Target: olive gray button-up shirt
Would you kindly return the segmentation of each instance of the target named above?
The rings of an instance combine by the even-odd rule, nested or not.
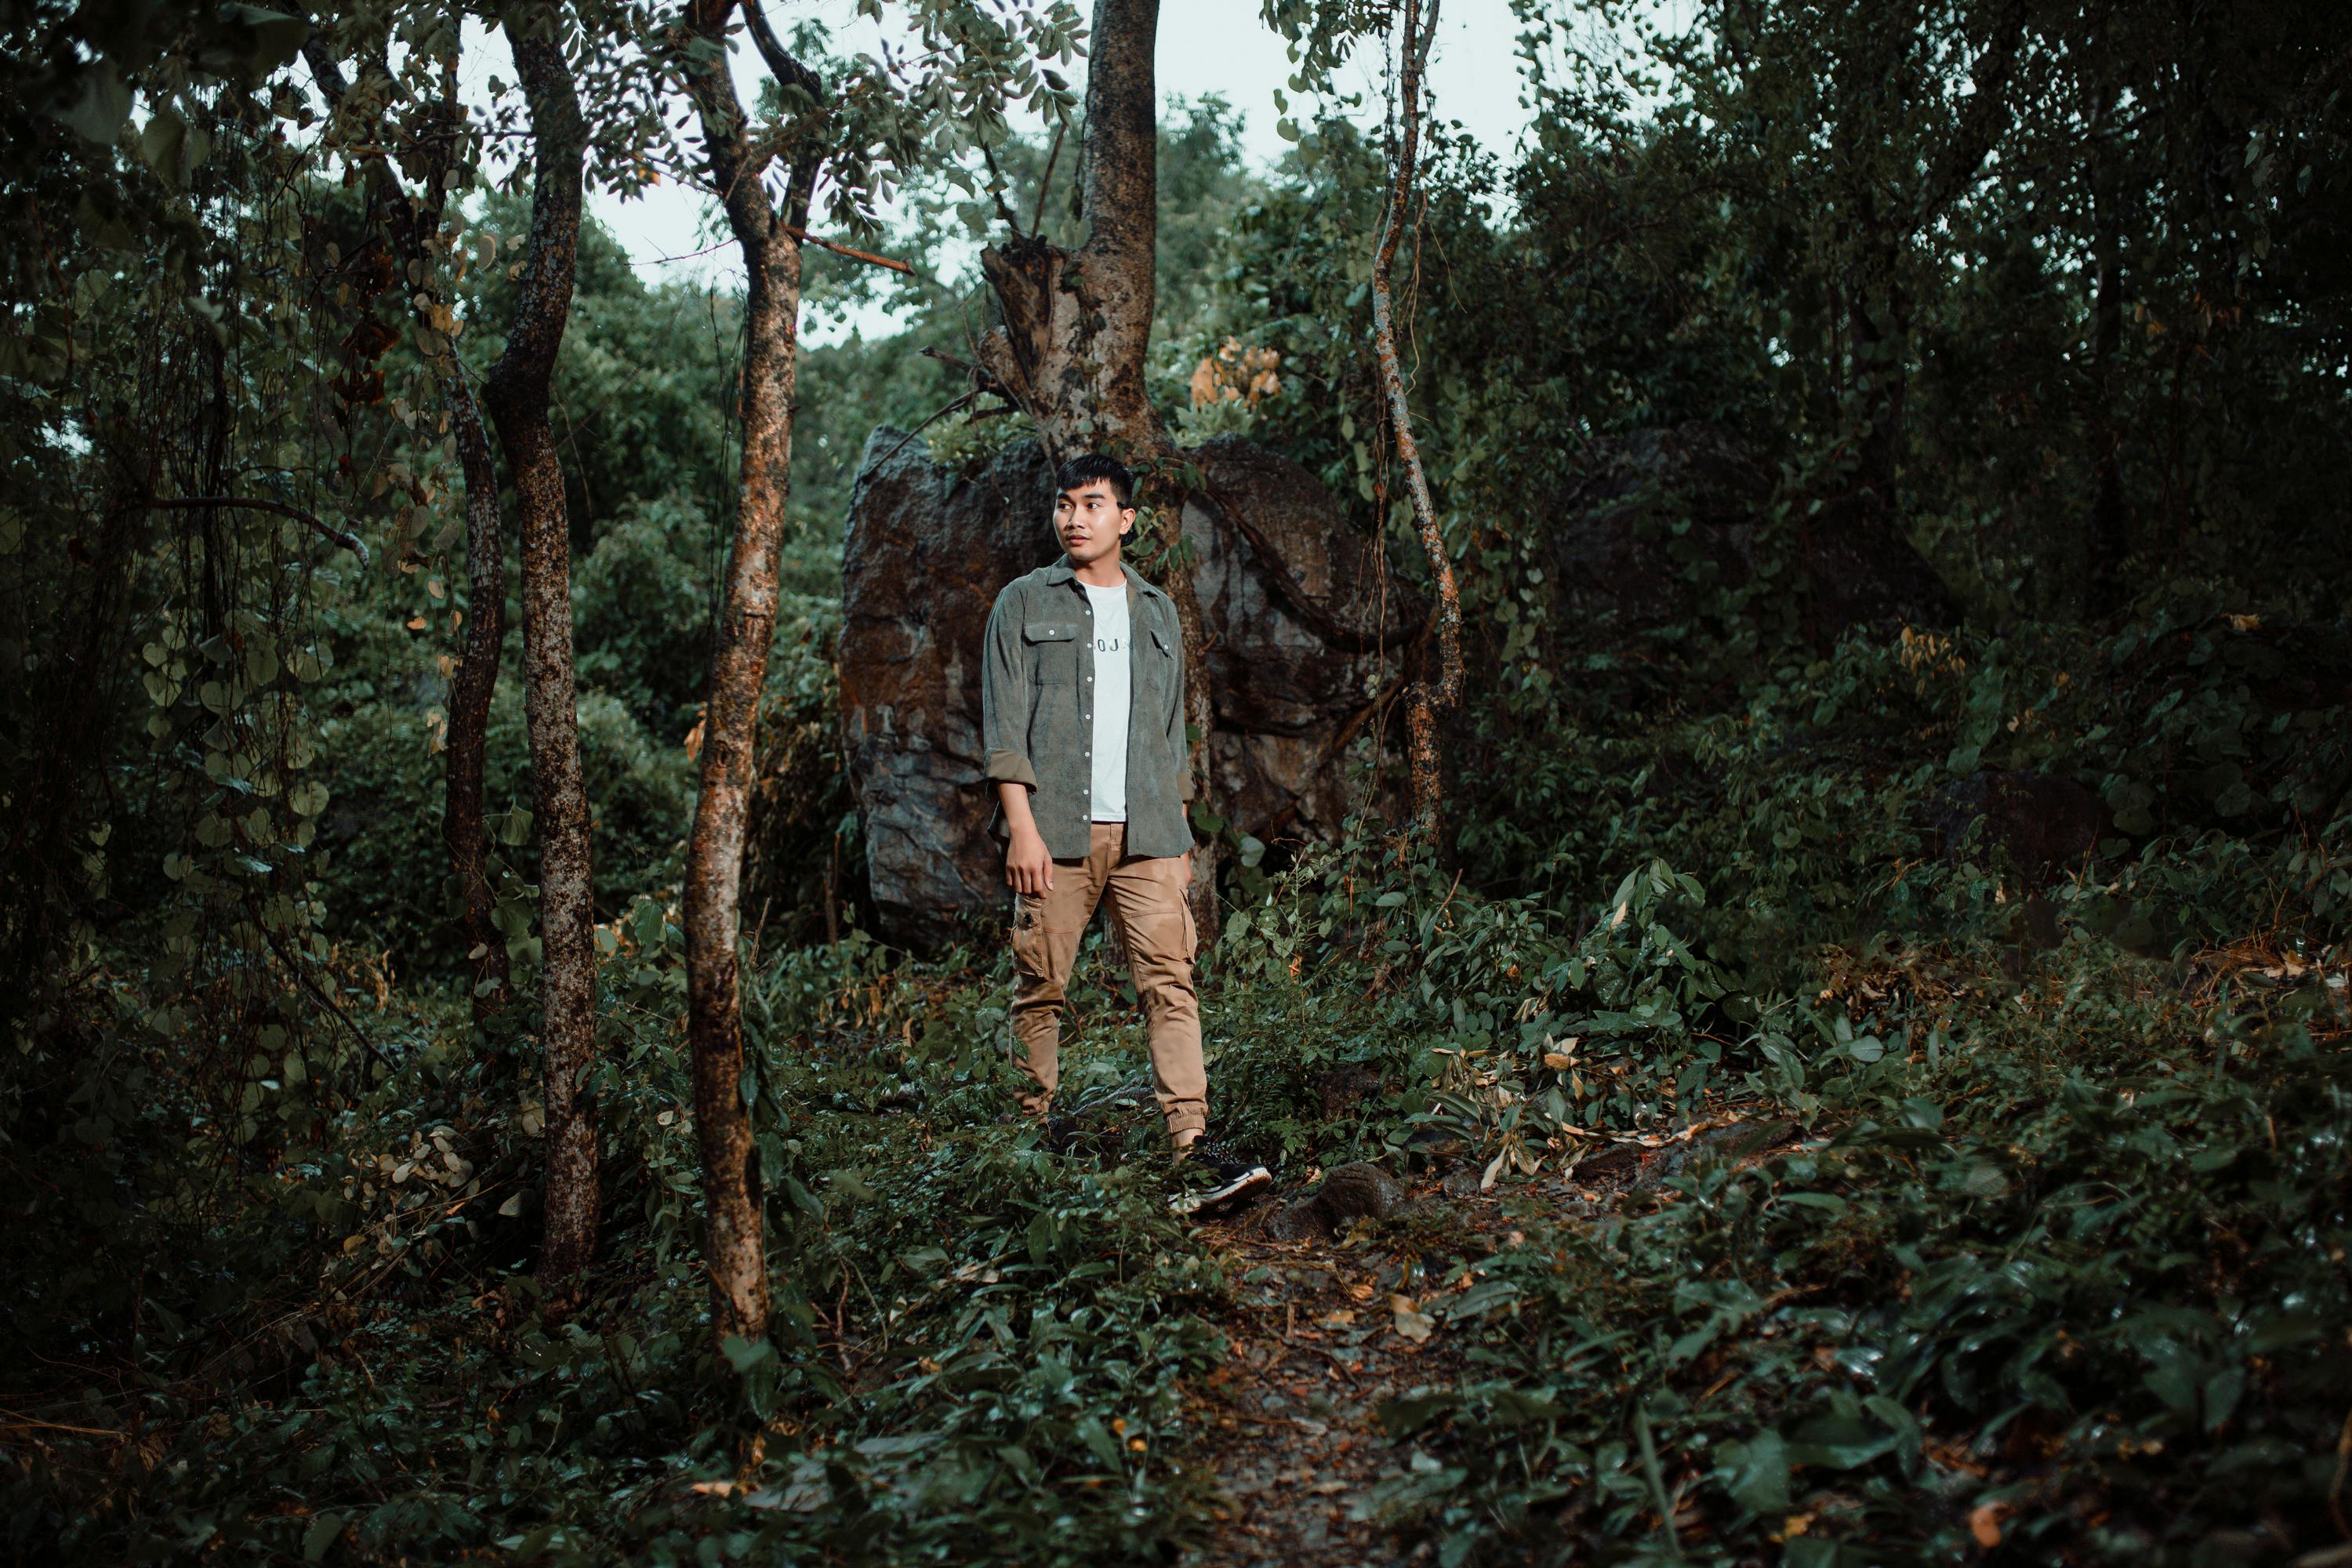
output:
[[[1007,584],[998,595],[987,626],[982,673],[983,769],[989,786],[1010,781],[1030,787],[1032,814],[1050,857],[1078,859],[1089,853],[1095,648],[1091,606],[1066,555]],[[1124,565],[1133,638],[1130,716],[1127,739],[1127,854],[1146,857],[1178,857],[1194,847],[1184,807],[1192,794],[1183,715],[1182,644],[1173,604],[1165,594]]]

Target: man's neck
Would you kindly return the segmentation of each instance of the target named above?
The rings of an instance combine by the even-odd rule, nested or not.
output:
[[[1080,583],[1088,586],[1107,588],[1123,585],[1125,579],[1120,552],[1117,548],[1090,563],[1074,568],[1074,574]]]

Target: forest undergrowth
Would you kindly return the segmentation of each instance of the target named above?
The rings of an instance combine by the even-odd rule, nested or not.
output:
[[[1423,1206],[1336,1238],[1403,1307],[1360,1333],[1436,1335],[1452,1373],[1381,1401],[1378,1454],[1328,1505],[1397,1553],[1475,1561],[2284,1561],[2344,1541],[2352,1316],[2345,1278],[2352,1107],[2341,941],[2345,834],[2120,833],[2037,891],[1977,832],[1935,855],[1916,820],[1948,764],[1888,772],[1864,730],[1837,735],[1850,774],[1820,754],[1842,705],[1906,725],[1885,691],[1934,679],[1905,640],[1817,662],[1730,721],[1676,719],[1550,752],[1560,767],[1643,746],[1654,768],[1703,747],[1723,765],[1706,809],[1597,796],[1550,875],[1590,840],[1633,860],[1605,900],[1486,894],[1379,835],[1252,860],[1205,969],[1220,1131],[1278,1164],[1286,1197],[1344,1162],[1375,1162],[1416,1190]],[[918,962],[857,931],[761,960],[746,999],[752,1104],[780,1310],[772,1343],[730,1345],[735,1398],[711,1375],[676,910],[643,898],[599,930],[605,988],[600,1077],[609,1215],[593,1300],[567,1321],[542,1312],[531,1277],[538,1113],[509,1058],[468,1049],[461,997],[352,973],[346,1043],[254,1069],[246,1115],[298,1106],[271,1160],[224,1159],[220,1130],[177,1145],[139,1129],[190,1117],[161,1047],[120,1051],[59,1136],[140,1149],[81,1197],[86,1227],[27,1233],[54,1290],[18,1307],[49,1352],[19,1374],[5,1418],[9,1541],[26,1561],[1163,1561],[1216,1542],[1222,1445],[1203,1401],[1265,1280],[1229,1226],[1171,1220],[1131,994],[1098,936],[1087,949],[1064,1094],[1085,1135],[1059,1153],[1013,1115],[1001,959],[986,941]],[[2333,754],[2281,750],[2257,777],[2290,795]],[[1934,700],[1963,737],[1993,664]],[[2108,785],[2123,811],[2181,770],[2140,769]],[[122,1316],[130,1356],[100,1350]]]
[[[2352,584],[2342,481],[2352,298],[2340,16],[2324,4],[1716,7],[1517,0],[1490,54],[1519,84],[1527,135],[1487,146],[1436,108],[1415,175],[1335,71],[1384,51],[1400,132],[1415,5],[1262,6],[1293,66],[1272,163],[1250,152],[1254,93],[1153,101],[1150,29],[1173,5],[880,4],[926,41],[885,67],[803,6],[756,50],[784,88],[723,112],[728,5],[455,7],[35,5],[7,13],[0,239],[0,1556],[33,1563],[1726,1563],[2352,1565]],[[889,854],[859,714],[854,542],[874,531],[876,430],[919,431],[942,497],[1105,409],[1024,407],[976,345],[1036,314],[1006,289],[1097,251],[1086,181],[1118,170],[1156,194],[1113,310],[1119,416],[1186,469],[1213,437],[1254,441],[1312,519],[1213,559],[1148,495],[1136,563],[1203,614],[1202,834],[1219,842],[1202,981],[1216,1131],[1278,1169],[1271,1202],[1193,1226],[1172,1220],[1133,995],[1098,938],[1075,996],[1063,1143],[1015,1116],[1001,930],[919,955],[890,946]],[[656,181],[727,197],[743,276],[789,258],[743,199],[789,163],[790,288],[739,292],[683,229],[650,258],[583,216]],[[921,641],[927,594],[989,594],[959,500],[878,591]],[[1430,717],[1438,766],[1407,772],[1410,692],[1450,675],[1459,629],[1460,703]],[[1352,554],[1379,609],[1427,630],[1364,646],[1333,571]],[[1289,1223],[1349,1187],[1390,1198],[1329,1234]],[[881,732],[959,723],[956,674]],[[729,1100],[740,990],[752,1195]],[[696,930],[698,1051],[688,1045],[686,926]],[[1393,301],[1373,272],[1411,206]],[[1394,837],[1409,784],[1432,841]]]

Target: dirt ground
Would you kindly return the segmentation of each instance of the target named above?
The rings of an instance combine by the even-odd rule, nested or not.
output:
[[[1227,1360],[1200,1391],[1220,1482],[1217,1535],[1192,1561],[1200,1568],[1267,1568],[1300,1564],[1359,1567],[1411,1561],[1368,1516],[1367,1494],[1374,1482],[1395,1472],[1400,1457],[1375,1417],[1380,1404],[1423,1385],[1449,1381],[1459,1361],[1442,1331],[1413,1310],[1434,1284],[1410,1272],[1412,1261],[1382,1247],[1334,1240],[1286,1243],[1266,1239],[1245,1223],[1214,1226],[1212,1243],[1239,1284],[1234,1310],[1224,1326],[1231,1345]],[[1468,1224],[1495,1216],[1492,1198],[1444,1199],[1433,1185],[1414,1197],[1455,1205]]]
[[[1268,1221],[1293,1194],[1276,1194],[1250,1210],[1203,1222],[1203,1236],[1237,1285],[1224,1329],[1230,1346],[1225,1363],[1196,1390],[1207,1432],[1201,1451],[1215,1464],[1219,1493],[1214,1536],[1186,1560],[1190,1568],[1374,1568],[1430,1559],[1429,1544],[1407,1549],[1376,1521],[1371,1489],[1409,1463],[1409,1451],[1383,1433],[1376,1414],[1384,1401],[1456,1379],[1464,1363],[1440,1312],[1427,1312],[1454,1259],[1487,1256],[1521,1242],[1514,1215],[1596,1219],[1703,1156],[1728,1154],[1746,1162],[1796,1134],[1786,1125],[1732,1122],[1672,1141],[1620,1143],[1581,1162],[1571,1174],[1479,1191],[1475,1169],[1423,1177],[1405,1188],[1415,1214],[1404,1222],[1345,1227],[1328,1238],[1285,1242],[1270,1237]],[[1425,1272],[1418,1245],[1437,1242]]]

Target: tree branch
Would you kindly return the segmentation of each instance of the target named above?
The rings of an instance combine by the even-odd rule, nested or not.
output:
[[[1227,491],[1204,476],[1197,495],[1207,501],[1245,540],[1256,558],[1261,575],[1291,613],[1334,649],[1358,655],[1382,652],[1389,645],[1386,624],[1366,631],[1344,626],[1324,605],[1308,595],[1291,566],[1275,543]],[[1394,584],[1401,591],[1409,593],[1401,583]]]
[[[950,403],[922,420],[906,433],[899,441],[888,451],[876,467],[886,465],[893,458],[924,429],[939,420],[966,406],[977,399],[986,388],[974,386]]]
[[[1065,118],[1057,121],[1038,191],[1030,227],[1031,234],[1042,233],[1042,220],[1055,168],[1067,128],[1067,121]]]
[[[771,156],[752,149],[741,105],[728,63],[727,22],[736,0],[689,0],[685,15],[686,26],[711,57],[698,62],[691,48],[684,54],[683,69],[688,93],[700,121],[714,189],[739,244],[763,245],[776,220],[762,184]]]
[[[1953,136],[1946,142],[1925,186],[1919,206],[1910,216],[1909,234],[1932,223],[1967,187],[1999,137],[2007,110],[2007,92],[2025,29],[2024,6],[2012,0],[1997,15],[1995,34],[1979,55],[1971,72],[1972,91],[1962,110]]]
[[[505,348],[486,379],[485,395],[497,418],[501,408],[542,401],[567,323],[573,289],[582,195],[580,167],[589,136],[570,68],[557,43],[510,23],[507,29],[514,64],[530,113],[535,143],[532,222],[517,300]]]
[[[1016,239],[1024,237],[1017,216],[1006,200],[1004,181],[989,147],[983,142],[980,149],[982,161],[991,177],[990,194],[998,216],[1005,224]]]
[[[910,263],[851,247],[809,233],[801,227],[788,223],[779,226],[796,240],[815,246],[845,258],[905,274],[911,277],[918,276],[915,268]]]
[[[746,26],[758,53],[780,85],[798,86],[821,103],[829,97],[821,77],[786,50],[765,16],[761,0],[743,0],[741,7]]]
[[[919,351],[923,356],[938,360],[965,372],[971,376],[975,389],[990,392],[1018,406],[1020,399],[984,364],[967,361],[933,346],[926,345]]]
[[[261,498],[214,496],[206,497],[162,499],[151,497],[149,507],[163,510],[192,510],[208,508],[225,508],[260,510],[284,516],[306,525],[324,538],[354,552],[365,567],[373,558],[366,544],[352,533],[337,530],[310,512],[286,503]]]

